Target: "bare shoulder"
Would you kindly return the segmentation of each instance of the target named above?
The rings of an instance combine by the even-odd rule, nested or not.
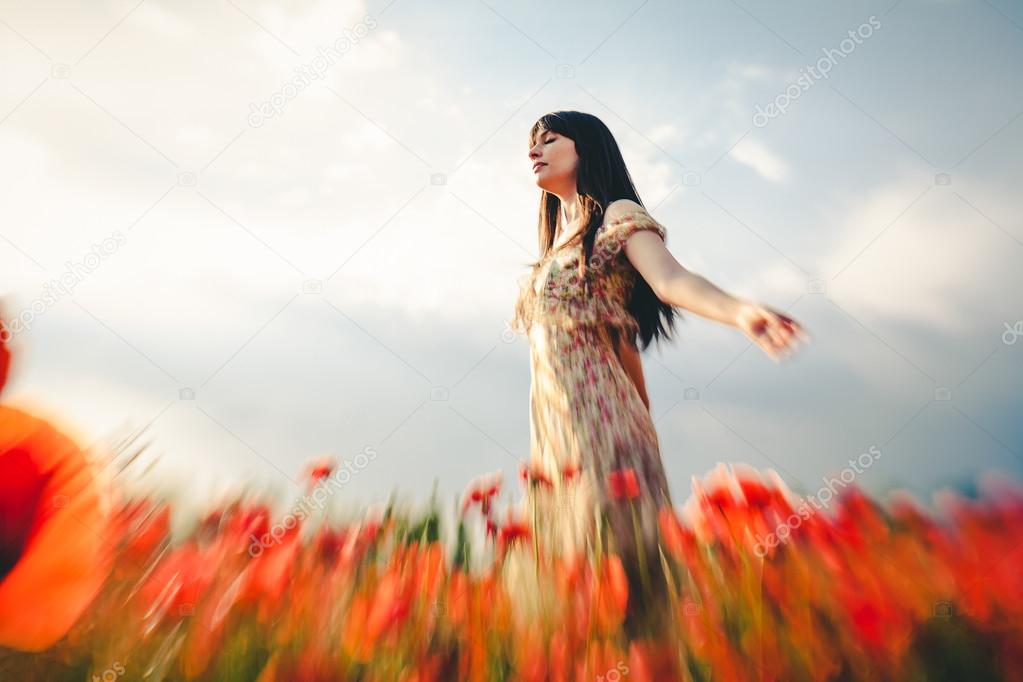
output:
[[[640,204],[634,201],[627,199],[621,199],[610,202],[605,210],[604,219],[605,223],[617,220],[627,215],[640,211],[645,213],[646,209]]]
[[[646,208],[636,201],[621,199],[610,203],[605,210],[604,218],[600,233],[612,237],[623,245],[635,233],[648,231],[655,232],[663,242],[667,242],[667,233],[666,228],[650,215]]]

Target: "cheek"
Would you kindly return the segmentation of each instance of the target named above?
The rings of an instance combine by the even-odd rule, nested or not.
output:
[[[552,161],[552,166],[555,167],[558,172],[565,173],[573,171],[577,167],[578,161],[577,157],[569,151],[562,150],[558,154]]]

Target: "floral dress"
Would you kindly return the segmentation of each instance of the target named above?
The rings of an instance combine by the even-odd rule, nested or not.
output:
[[[637,210],[605,223],[598,229],[584,282],[577,273],[582,250],[582,237],[551,251],[522,281],[514,325],[516,331],[527,333],[530,345],[530,463],[523,512],[533,524],[541,556],[555,554],[590,555],[596,527],[622,560],[633,584],[641,573],[659,577],[658,511],[672,504],[652,418],[637,389],[618,358],[613,340],[616,331],[631,341],[639,325],[625,307],[639,274],[624,253],[624,244],[637,230],[651,230],[666,241],[666,230],[646,212]]]

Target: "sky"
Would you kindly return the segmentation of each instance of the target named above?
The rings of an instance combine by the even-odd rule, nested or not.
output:
[[[84,444],[108,443],[142,429],[150,444],[132,470],[133,480],[201,506],[242,485],[285,496],[301,489],[303,467],[311,458],[373,452],[338,494],[339,505],[380,504],[392,495],[453,500],[473,477],[500,469],[514,498],[518,467],[528,456],[529,342],[508,330],[520,279],[535,256],[539,193],[527,158],[529,128],[544,113],[568,108],[595,114],[614,132],[645,207],[667,228],[669,249],[681,264],[730,292],[789,312],[814,340],[779,366],[734,329],[685,313],[674,341],[646,351],[643,362],[655,425],[676,504],[689,497],[691,482],[724,462],[774,470],[798,494],[817,493],[864,456],[851,479],[874,496],[905,489],[926,505],[944,487],[970,490],[986,474],[1019,478],[1023,467],[1023,267],[1023,87],[1023,7],[1008,0],[891,0],[855,3],[687,2],[293,2],[132,0],[88,3],[0,3],[0,295],[6,319],[21,321],[11,342],[17,360],[3,400],[52,417]]]

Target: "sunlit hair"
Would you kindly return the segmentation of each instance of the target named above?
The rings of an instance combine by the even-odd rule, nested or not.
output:
[[[615,200],[628,199],[642,205],[616,141],[607,126],[596,116],[578,111],[558,111],[546,114],[535,122],[529,133],[529,149],[535,145],[538,135],[550,131],[573,140],[578,158],[576,191],[579,198],[582,224],[586,226],[583,233],[583,256],[579,264],[579,275],[587,283],[587,265],[591,258],[598,228],[602,225],[607,206]],[[661,301],[637,271],[636,282],[626,308],[638,322],[639,348],[646,350],[654,340],[670,340],[676,317],[682,317],[675,307]],[[539,209],[538,232],[539,259],[529,265],[535,270],[540,265],[553,247],[558,225],[561,219],[561,199],[554,194],[542,190]],[[636,339],[631,338],[630,345],[637,346]]]

